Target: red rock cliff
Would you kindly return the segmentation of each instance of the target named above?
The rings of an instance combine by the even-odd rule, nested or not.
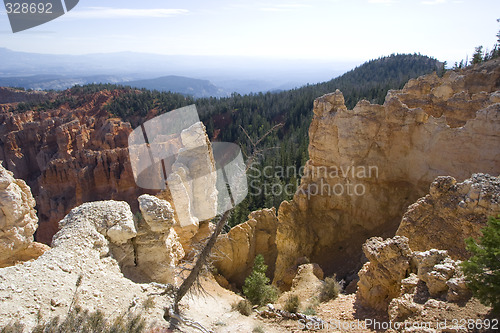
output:
[[[85,202],[108,199],[123,200],[132,205],[133,209],[137,210],[137,199],[144,191],[136,186],[129,161],[127,145],[128,134],[132,131],[130,124],[110,117],[104,106],[121,92],[102,91],[91,95],[77,96],[68,96],[71,101],[62,104],[51,110],[40,108],[22,113],[0,110],[0,159],[5,167],[14,173],[15,177],[26,180],[30,186],[36,199],[40,225],[35,240],[49,244],[58,227],[58,222],[73,208]],[[64,91],[63,96],[70,93]]]

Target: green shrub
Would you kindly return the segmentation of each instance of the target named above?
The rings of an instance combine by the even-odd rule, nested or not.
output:
[[[482,304],[493,307],[495,312],[500,312],[500,215],[496,218],[490,217],[488,221],[488,226],[482,229],[483,236],[479,239],[479,244],[471,238],[466,240],[467,248],[472,254],[470,259],[462,263],[462,267],[467,280],[467,284],[474,296],[480,300]]]
[[[337,298],[341,290],[341,286],[340,285],[336,280],[335,274],[333,277],[327,277],[324,281],[320,289],[320,297],[319,297],[321,302],[326,302],[330,300],[335,299]]]
[[[283,309],[288,312],[293,313],[297,313],[300,305],[300,301],[298,296],[294,294],[290,294],[287,298]]]
[[[264,305],[268,303],[272,303],[276,300],[278,296],[278,292],[276,288],[270,284],[270,279],[265,275],[267,270],[267,265],[265,265],[263,256],[260,254],[255,257],[253,270],[249,276],[245,279],[245,283],[243,287],[243,292],[244,294],[252,304],[259,305]]]
[[[232,309],[237,311],[241,314],[246,316],[250,316],[252,313],[252,305],[248,300],[244,299],[240,301],[239,302],[232,305]]]

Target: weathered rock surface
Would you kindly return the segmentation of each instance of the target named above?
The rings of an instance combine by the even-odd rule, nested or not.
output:
[[[34,208],[36,204],[32,195],[30,189],[24,181],[13,177],[13,173],[7,170],[0,165],[0,268],[13,265],[20,262],[38,258],[48,247],[38,243],[33,242],[33,235],[37,228],[38,219]]]
[[[125,200],[137,211],[137,197],[146,192],[136,186],[129,161],[127,146],[127,136],[132,130],[130,124],[110,118],[104,107],[118,92],[101,91],[92,95],[76,96],[67,97],[69,101],[52,110],[33,110],[20,113],[0,112],[0,157],[6,168],[14,173],[15,177],[24,179],[31,188],[38,205],[39,228],[35,236],[38,241],[49,244],[58,229],[58,223],[71,209],[84,202],[108,199]]]
[[[474,174],[471,178],[459,183],[452,177],[439,177],[431,184],[430,193],[409,207],[403,218],[396,234],[408,237],[410,246],[413,250],[424,251],[431,248],[447,250],[449,255],[454,259],[464,260],[468,258],[464,240],[470,237],[477,239],[482,235],[480,231],[485,226],[489,216],[496,216],[500,214],[500,178],[482,174]]]
[[[360,305],[383,311],[387,310],[391,319],[400,321],[420,313],[425,307],[421,305],[434,299],[455,302],[467,300],[471,295],[465,284],[465,279],[459,267],[459,262],[452,260],[446,251],[433,249],[423,252],[410,250],[407,237],[395,236],[394,238],[385,240],[376,237],[368,240],[363,247],[365,254],[369,260],[363,267],[359,273],[358,290],[356,296]]]
[[[185,255],[183,248],[173,227],[175,223],[173,210],[168,202],[146,194],[139,197],[139,206],[142,213],[143,219],[139,221],[137,229],[137,235],[132,243],[134,256],[132,261],[127,261],[128,265],[123,268],[135,280],[142,282],[151,281],[163,283],[178,284],[178,278],[176,270],[178,263]]]
[[[200,222],[213,218],[217,215],[217,197],[218,193],[216,185],[217,180],[217,176],[214,159],[210,142],[203,123],[198,122],[181,132],[181,137],[182,147],[179,151],[176,161],[172,164],[172,172],[168,177],[167,181],[170,194],[169,201],[175,206],[176,220],[180,223],[176,227],[185,250],[189,252],[192,246],[191,241],[198,231]]]
[[[268,267],[267,275],[273,277],[275,267],[274,265],[277,256],[276,243],[276,231],[278,226],[278,222],[275,208],[254,211],[248,216],[249,220],[241,224],[234,227],[226,234],[219,236],[215,246],[215,254],[214,265],[218,270],[229,282],[234,283],[239,287],[243,285],[245,279],[251,272],[256,254],[262,254]]]
[[[311,264],[313,268],[314,268],[314,273],[318,278],[322,280],[324,276],[324,272],[318,264],[312,262],[312,265],[307,257],[301,257],[296,260],[294,265],[288,268],[283,276],[283,279],[279,281],[276,285],[280,290],[284,291],[289,290],[292,286],[295,278],[298,272],[300,267],[307,264]]]
[[[67,314],[71,304],[93,311],[102,310],[107,318],[113,318],[122,314],[148,312],[145,318],[149,323],[155,321],[161,325],[163,312],[163,306],[170,303],[168,296],[152,296],[155,300],[155,304],[162,304],[146,310],[143,305],[151,294],[158,294],[161,290],[151,284],[137,284],[124,277],[121,267],[134,264],[134,249],[132,241],[137,235],[134,218],[129,206],[126,202],[106,201],[84,204],[74,209],[60,222],[61,230],[54,236],[53,247],[36,260],[11,267],[0,269],[0,328],[11,322],[20,321],[29,329],[36,325],[39,315],[44,321],[58,315],[63,317]],[[77,286],[78,279],[82,282]]]
[[[497,96],[500,89],[500,59],[461,72],[449,72],[442,78],[431,75],[412,80],[401,90],[388,92],[384,105],[373,105],[366,101],[360,101],[353,110],[347,110],[341,91],[318,98],[314,104],[314,115],[309,132],[309,158],[301,184],[292,201],[282,203],[279,209],[277,239],[278,254],[274,283],[278,285],[298,257],[305,256],[322,267],[328,276],[335,272],[341,277],[357,271],[362,263],[361,245],[372,236],[388,237],[394,235],[408,206],[427,193],[429,186],[436,177],[449,175],[461,182],[479,172],[495,175],[500,174],[500,106]]]
[[[313,306],[317,304],[323,282],[323,273],[317,264],[304,264],[299,266],[295,275],[292,281],[290,291],[281,294],[277,302],[279,304],[283,307],[290,295],[297,295],[300,300],[300,305],[299,310],[301,311],[305,310],[309,306]]]
[[[400,296],[401,282],[406,276],[410,268],[411,251],[408,245],[408,239],[404,237],[395,237],[391,239],[384,240],[378,237],[375,237],[368,240],[363,246],[363,250],[369,261],[363,267],[359,273],[359,277],[357,297],[361,304],[371,307],[378,310],[385,310],[392,299]]]

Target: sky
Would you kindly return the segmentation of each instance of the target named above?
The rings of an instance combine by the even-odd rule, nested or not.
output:
[[[333,61],[364,61],[395,53],[421,53],[452,64],[472,54],[475,46],[482,45],[490,49],[496,41],[496,35],[500,28],[500,0],[271,0],[267,1],[227,0],[80,0],[79,4],[65,15],[50,22],[26,31],[12,34],[5,8],[0,5],[0,46],[17,51],[56,54],[81,54],[129,51],[149,53],[179,55],[209,55],[244,56],[281,59],[317,59]]]

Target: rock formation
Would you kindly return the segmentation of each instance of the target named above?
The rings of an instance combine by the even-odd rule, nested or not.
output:
[[[470,237],[477,239],[482,235],[480,229],[485,227],[488,216],[498,216],[500,212],[500,178],[482,174],[474,174],[471,178],[459,183],[452,177],[439,177],[430,185],[430,193],[409,207],[403,218],[396,234],[408,237],[410,246],[413,250],[424,251],[428,249],[446,249],[453,259],[463,260],[468,258],[464,240]]]
[[[346,109],[342,93],[338,91],[317,99],[314,104],[314,115],[309,132],[309,157],[301,183],[292,201],[281,203],[278,215],[277,247],[278,253],[274,283],[279,284],[288,268],[294,264],[296,258],[304,256],[321,266],[327,275],[335,272],[341,277],[357,272],[362,263],[361,245],[372,236],[394,236],[407,206],[427,193],[430,184],[438,176],[453,176],[460,182],[479,171],[497,176],[500,171],[500,157],[498,145],[500,141],[500,59],[460,72],[448,72],[442,79],[433,74],[410,81],[402,90],[388,92],[384,105],[374,105],[361,100],[352,111]]]
[[[150,195],[145,194],[139,197],[139,205],[143,218],[139,221],[137,229],[137,235],[133,241],[134,260],[124,270],[128,272],[130,276],[134,276],[137,281],[153,281],[164,283],[177,284],[178,280],[176,269],[179,262],[185,255],[183,248],[173,227],[175,223],[174,217],[174,212],[170,204],[166,201],[162,200]]]
[[[142,259],[142,255],[134,256],[134,239],[140,236],[140,228],[138,233],[130,207],[126,202],[105,201],[86,203],[72,210],[60,223],[61,230],[54,236],[53,247],[36,260],[11,267],[0,269],[0,327],[17,320],[23,323],[28,328],[35,326],[40,316],[43,321],[59,315],[64,317],[72,304],[93,311],[100,309],[108,319],[129,312],[149,311],[148,319],[159,323],[163,321],[163,306],[172,302],[167,296],[153,296],[161,306],[147,310],[142,306],[151,294],[158,294],[163,290],[152,284],[137,284],[124,277],[127,271],[121,268],[133,266],[135,257]],[[160,227],[159,216],[151,219],[152,214],[147,215],[152,226],[157,232],[163,232],[171,224],[167,218],[166,227]],[[152,205],[145,204],[147,213],[153,211]],[[142,241],[137,247],[148,250]],[[140,203],[144,203],[150,198],[145,198]],[[157,263],[152,269],[156,268],[162,263]]]
[[[470,178],[458,184],[453,177],[439,177],[431,184],[430,193],[409,207],[402,220],[397,236],[386,240],[376,237],[369,239],[363,246],[363,250],[368,260],[360,271],[357,294],[357,299],[361,305],[379,310],[388,311],[391,320],[403,321],[412,316],[422,313],[426,308],[428,302],[444,301],[449,302],[465,302],[472,294],[466,286],[465,279],[459,265],[462,260],[468,257],[465,247],[465,239],[470,237],[477,238],[482,235],[480,231],[486,224],[487,216],[496,216],[500,210],[500,193],[499,178],[483,174],[475,174]]]
[[[297,295],[300,299],[300,311],[305,311],[309,306],[313,307],[319,301],[319,297],[323,283],[323,271],[315,264],[305,264],[298,266],[297,271],[292,280],[290,291],[282,293],[277,302],[283,308],[290,295]]]
[[[368,240],[363,246],[363,250],[370,263],[365,264],[359,273],[359,278],[357,296],[362,305],[368,306],[380,310],[386,310],[390,301],[400,295],[401,282],[407,275],[410,268],[411,258],[411,251],[408,245],[408,239],[404,237],[396,237],[385,241],[379,237],[375,237]]]
[[[23,180],[13,178],[13,173],[5,169],[0,164],[0,268],[13,265],[19,262],[35,259],[41,255],[49,248],[45,245],[33,242],[33,235],[37,228],[37,218],[35,208],[35,201],[31,193],[30,189]]]
[[[218,270],[229,282],[234,283],[239,287],[243,285],[245,279],[251,272],[256,255],[262,254],[268,267],[267,276],[272,277],[275,269],[274,265],[277,256],[276,243],[276,233],[278,222],[275,208],[253,211],[248,217],[248,221],[234,227],[226,234],[219,236],[214,251],[215,258],[214,265]]]
[[[446,251],[433,249],[423,252],[411,251],[406,237],[396,236],[394,238],[385,240],[375,237],[368,240],[362,248],[370,261],[363,266],[359,274],[358,290],[356,296],[360,305],[383,311],[388,311],[392,320],[403,320],[422,311],[424,308],[423,304],[432,299],[437,299],[454,302],[467,300],[471,295],[465,284],[465,279],[459,267],[459,263],[451,259]]]
[[[200,222],[211,219],[217,215],[217,174],[215,168],[215,163],[210,142],[205,130],[205,126],[200,122],[198,122],[181,132],[181,139],[182,147],[179,151],[176,161],[172,164],[172,172],[168,177],[167,181],[170,194],[170,201],[175,205],[176,220],[180,223],[176,228],[180,235],[181,241],[187,252],[191,250],[191,240],[198,231]]]
[[[14,173],[15,177],[24,179],[31,188],[36,201],[40,226],[35,236],[38,241],[50,244],[52,237],[58,230],[58,223],[71,209],[84,202],[108,199],[125,200],[137,211],[137,197],[145,192],[136,186],[129,161],[127,146],[127,136],[132,130],[130,124],[111,118],[103,106],[121,92],[102,91],[89,96],[67,96],[67,102],[52,109],[45,110],[41,108],[20,113],[4,112],[0,113],[1,128],[0,133],[0,157],[6,168]]]

